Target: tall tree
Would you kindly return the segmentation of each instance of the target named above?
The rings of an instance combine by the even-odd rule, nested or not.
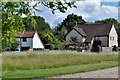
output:
[[[21,17],[23,12],[24,13],[27,15],[29,15],[29,12],[26,10],[30,10],[29,9],[28,5],[23,3],[23,2],[18,3],[16,2],[3,2],[2,5],[2,48],[5,48],[9,46],[10,47],[12,47],[12,45],[15,41],[15,37],[20,33],[17,32],[22,32],[24,29],[23,20],[22,22],[22,17]],[[23,7],[20,7],[21,6]]]
[[[71,13],[73,14],[70,14],[65,18],[61,24],[60,24],[54,29],[55,31],[54,30],[55,35],[57,35],[59,39],[63,39],[67,32],[68,32],[74,27],[76,27],[74,26],[78,24],[77,23],[85,24],[86,23],[84,19],[82,19],[82,16],[78,16],[78,15]]]
[[[66,17],[58,28],[58,30],[60,30],[64,27],[67,28],[65,29],[69,31],[74,27],[76,27],[74,26],[78,23],[86,23],[85,20],[82,19],[82,16],[78,16],[78,15],[72,13],[71,15],[70,13],[67,17],[67,19]]]
[[[32,16],[35,20],[36,21],[36,25],[34,27],[31,23],[30,24],[31,20],[27,20],[27,18],[24,18],[23,20],[25,27],[26,31],[30,31],[37,30],[40,35],[42,32],[51,31],[51,28],[49,24],[44,21],[46,20],[42,17],[38,16]]]

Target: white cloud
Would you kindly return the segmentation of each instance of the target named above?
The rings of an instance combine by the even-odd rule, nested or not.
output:
[[[71,14],[72,13],[76,14],[83,17],[84,19],[88,21],[92,21],[99,20],[107,18],[116,18],[117,20],[118,8],[113,6],[101,6],[100,2],[102,1],[100,0],[85,0],[87,1],[82,1],[76,2],[76,4],[77,8],[70,8],[65,12],[67,13],[61,13],[57,11],[56,12],[55,14],[52,14],[51,10],[43,6],[39,6],[39,8],[43,11],[42,13],[40,12],[38,13],[37,11],[36,15],[39,15],[45,18],[46,22],[48,22],[52,28],[53,27],[57,25],[57,24],[62,22],[63,19],[67,17],[67,15]]]

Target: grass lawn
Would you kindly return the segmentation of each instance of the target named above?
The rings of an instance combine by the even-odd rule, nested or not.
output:
[[[95,54],[96,53],[82,53],[75,51],[47,51],[49,52],[43,51],[39,51],[41,52],[19,52],[21,53],[16,52],[10,53],[3,53],[3,61],[2,65],[3,71],[3,78],[45,78],[60,75],[65,74],[78,73],[83,72],[96,70],[106,68],[115,67],[113,66],[118,66],[118,54],[116,53]]]

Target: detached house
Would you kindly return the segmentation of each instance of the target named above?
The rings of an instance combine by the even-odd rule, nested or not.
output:
[[[18,37],[16,39],[18,42],[19,43],[18,50],[21,51],[32,49],[44,49],[44,47],[42,41],[41,41],[39,36],[37,32],[38,31],[29,32],[31,31],[27,32],[24,32]]]
[[[73,41],[79,43],[85,43],[91,46],[92,46],[94,40],[100,40],[101,42],[101,46],[104,47],[111,47],[115,45],[118,46],[118,36],[115,28],[113,24],[79,24],[71,30],[66,36],[65,39],[66,37],[66,41]]]

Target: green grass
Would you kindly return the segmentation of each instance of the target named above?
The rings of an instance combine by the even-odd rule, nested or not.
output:
[[[99,53],[100,54],[92,53],[83,53],[75,51],[41,51],[37,52],[37,51],[35,52],[19,52],[3,53],[3,60],[2,64],[3,74],[3,78],[43,78],[57,75],[66,74],[74,73],[83,72],[100,69],[104,68],[115,67],[113,66],[118,66],[118,53]]]
[[[105,61],[117,61],[118,59],[118,58],[117,54],[96,54],[88,53],[90,54],[84,53],[86,54],[82,54],[79,52],[74,52],[66,51],[68,52],[62,51],[57,51],[59,52],[52,51],[54,52],[31,52],[15,53],[9,53],[11,54],[4,53],[3,56],[3,62],[2,67],[3,65],[3,70],[24,70],[28,69],[26,70],[33,69],[39,69],[54,68],[63,66],[74,65],[78,65],[89,64]]]
[[[59,75],[66,74],[78,73],[83,72],[91,71],[101,69],[113,67],[118,65],[119,64],[115,61],[105,61],[107,62],[103,62],[92,64],[79,65],[75,65],[69,66],[56,68],[44,69],[37,69],[25,70],[11,71],[7,71],[3,73],[3,78],[45,78]]]

